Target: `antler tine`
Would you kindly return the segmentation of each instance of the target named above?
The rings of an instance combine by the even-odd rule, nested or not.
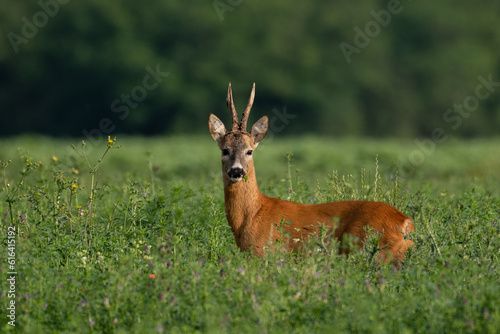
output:
[[[246,128],[249,114],[252,107],[255,95],[255,83],[253,83],[253,85],[249,100],[246,108],[243,114],[242,119],[240,126],[240,128],[241,130],[246,132]]]
[[[227,102],[227,106],[230,107],[232,115],[232,130],[230,131],[234,131],[238,129],[238,122],[239,124],[237,113],[234,104],[232,93],[231,83],[230,82],[228,87]]]

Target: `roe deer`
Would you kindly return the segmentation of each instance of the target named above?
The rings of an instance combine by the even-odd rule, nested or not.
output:
[[[227,104],[232,114],[232,128],[227,132],[221,120],[211,113],[209,117],[209,129],[212,137],[217,142],[222,154],[222,168],[226,217],[234,235],[237,246],[243,251],[248,250],[260,257],[264,254],[264,249],[272,241],[283,240],[275,226],[281,222],[288,222],[284,228],[289,237],[284,245],[288,251],[297,251],[306,237],[313,233],[318,234],[321,225],[329,227],[335,238],[341,242],[345,234],[353,235],[362,248],[368,226],[372,228],[381,235],[378,260],[383,261],[390,259],[394,264],[403,261],[408,247],[413,247],[413,242],[404,238],[414,229],[413,220],[386,203],[366,201],[348,201],[308,205],[269,197],[259,192],[253,161],[253,153],[259,143],[266,135],[268,128],[268,119],[265,115],[253,125],[250,132],[245,131],[250,110],[253,104],[255,89],[255,82],[240,124],[232,96],[231,83],[229,83],[227,99]]]

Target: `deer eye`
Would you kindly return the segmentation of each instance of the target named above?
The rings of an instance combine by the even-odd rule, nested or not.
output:
[[[252,150],[248,150],[246,153],[246,155],[251,156],[253,152]]]
[[[229,155],[229,150],[227,149],[223,149],[222,151],[222,155],[225,156]]]

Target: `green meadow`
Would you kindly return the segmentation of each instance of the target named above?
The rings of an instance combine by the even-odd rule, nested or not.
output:
[[[273,135],[259,145],[254,158],[260,190],[268,195],[303,203],[316,203],[354,199],[385,201],[414,219],[415,230],[410,237],[417,247],[407,255],[401,270],[375,262],[378,235],[369,237],[364,249],[346,258],[320,239],[310,240],[299,257],[277,251],[260,259],[239,251],[225,217],[219,150],[207,132],[206,136],[152,137],[119,137],[113,142],[88,142],[83,146],[81,140],[30,136],[0,139],[0,220],[1,224],[0,261],[1,331],[33,333],[256,333],[496,333],[500,327],[500,139],[449,140],[439,144],[426,140],[333,138],[321,137],[279,138]]]

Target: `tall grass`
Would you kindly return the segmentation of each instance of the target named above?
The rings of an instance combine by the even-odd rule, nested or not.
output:
[[[267,194],[305,203],[358,199],[386,201],[414,219],[416,230],[410,237],[416,246],[399,271],[388,264],[378,265],[374,259],[377,243],[369,239],[364,250],[346,258],[320,240],[312,240],[299,258],[278,251],[259,259],[238,250],[224,214],[219,152],[210,139],[176,137],[157,139],[130,138],[118,139],[122,149],[108,151],[110,142],[93,146],[84,157],[66,148],[70,143],[41,138],[35,144],[30,137],[3,142],[0,151],[2,166],[0,205],[2,237],[0,249],[2,282],[7,280],[7,228],[16,226],[16,328],[7,324],[8,286],[1,285],[2,331],[85,333],[89,332],[164,333],[204,332],[283,333],[367,332],[374,333],[424,332],[429,333],[458,332],[495,333],[500,326],[499,294],[500,203],[497,185],[498,155],[481,155],[494,145],[488,142],[454,143],[441,148],[410,179],[401,180],[394,162],[412,147],[411,143],[339,141],[333,146],[321,139],[288,140],[260,146],[255,157],[260,189]],[[475,156],[474,161],[464,159],[463,155]],[[23,146],[17,153],[16,143]]]

